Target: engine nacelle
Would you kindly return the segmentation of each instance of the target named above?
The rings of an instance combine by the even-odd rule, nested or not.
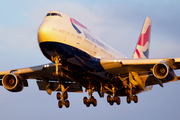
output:
[[[167,81],[172,80],[175,78],[175,74],[173,70],[170,66],[165,63],[161,62],[163,63],[158,63],[154,65],[153,70],[153,74],[156,78]]]
[[[22,91],[24,86],[23,83],[19,77],[14,74],[10,73],[9,73],[5,75],[4,76],[2,79],[2,85],[9,91],[14,92],[18,92]]]

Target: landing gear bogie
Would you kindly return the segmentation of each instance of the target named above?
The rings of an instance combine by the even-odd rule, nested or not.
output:
[[[113,105],[115,101],[117,104],[118,105],[120,105],[121,101],[119,97],[117,96],[111,97],[109,94],[107,97],[107,102],[111,105]]]
[[[133,99],[134,103],[138,103],[138,96],[136,95],[132,96],[128,95],[126,99],[127,103],[130,104]]]
[[[89,107],[91,103],[95,108],[97,105],[97,101],[93,96],[89,99],[86,97],[83,98],[83,101],[86,106]]]

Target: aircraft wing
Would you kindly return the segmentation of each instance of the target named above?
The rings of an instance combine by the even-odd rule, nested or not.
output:
[[[173,70],[180,69],[180,58],[174,58],[156,59],[119,59],[105,58],[101,58],[101,64],[106,71],[114,75],[119,76],[127,75],[128,74],[130,80],[134,79],[138,84],[138,86],[142,89],[144,89],[144,86],[148,86],[158,84],[162,87],[163,87],[163,83],[175,81],[179,80],[179,77],[177,77]],[[142,74],[145,73],[144,75]]]
[[[9,74],[11,75],[15,75],[15,77],[18,77],[23,82],[24,86],[24,87],[28,87],[28,84],[26,79],[36,79],[38,84],[39,90],[46,90],[48,84],[50,83],[50,84],[52,91],[60,91],[60,89],[57,89],[59,84],[56,78],[55,80],[53,76],[53,71],[55,70],[55,66],[54,63],[49,63],[51,64],[46,64],[32,67],[26,68],[16,69],[8,71],[1,71],[0,74],[0,79],[1,79],[5,76]],[[69,86],[68,92],[82,92],[82,86],[81,86],[69,79],[65,79],[65,83],[68,83],[65,85]],[[47,78],[49,81],[48,83],[44,82]],[[2,84],[2,80],[1,80],[0,84],[1,86]]]
[[[161,63],[165,63],[171,67],[172,69],[177,70],[175,69],[180,69],[180,58],[170,58],[154,59],[127,59],[105,58],[101,58],[101,64],[106,71],[114,75],[118,75],[131,72],[145,72],[152,71],[153,68],[155,64]]]

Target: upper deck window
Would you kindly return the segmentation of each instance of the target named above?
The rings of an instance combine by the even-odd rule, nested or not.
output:
[[[58,16],[63,17],[58,13],[49,13],[45,16]]]

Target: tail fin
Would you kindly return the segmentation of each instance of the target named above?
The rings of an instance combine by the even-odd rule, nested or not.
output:
[[[133,55],[132,58],[149,58],[149,52],[150,38],[151,28],[151,24],[152,22],[150,18],[146,17],[142,30],[140,35],[139,40],[137,44]]]

